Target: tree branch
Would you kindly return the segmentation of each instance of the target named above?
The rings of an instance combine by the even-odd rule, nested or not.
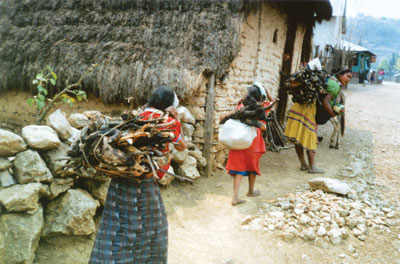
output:
[[[51,101],[50,104],[47,105],[43,111],[42,114],[40,114],[36,121],[36,124],[40,124],[53,106],[59,100],[61,96],[67,92],[72,91],[72,89],[79,88],[82,86],[83,79],[99,65],[97,64],[93,64],[80,78],[76,83],[69,85],[66,87],[60,92],[55,95]]]

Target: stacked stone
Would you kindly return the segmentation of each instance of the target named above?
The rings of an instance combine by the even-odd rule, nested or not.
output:
[[[179,175],[184,176],[194,180],[200,177],[200,171],[207,165],[207,161],[203,156],[201,151],[192,143],[192,139],[195,131],[196,121],[195,117],[192,114],[187,108],[183,106],[179,106],[177,109],[179,119],[181,123],[182,131],[185,141],[187,145],[187,149],[181,152],[175,150],[172,144],[170,144],[170,148],[172,151],[172,159],[173,167],[171,166],[170,170],[174,172],[173,166]],[[170,184],[175,177],[171,175],[167,174],[158,182],[161,184],[166,185]]]
[[[71,115],[68,120],[61,111],[57,110],[47,118],[47,125],[29,125],[22,128],[22,136],[0,128],[0,263],[33,263],[40,238],[45,239],[56,236],[66,235],[73,236],[85,236],[94,235],[96,230],[94,218],[100,205],[104,205],[110,180],[96,177],[92,173],[82,174],[87,178],[83,180],[77,178],[72,169],[68,170],[62,169],[67,161],[61,158],[66,157],[69,146],[80,131],[89,121],[88,116],[94,115],[93,111]],[[205,166],[205,161],[200,150],[189,144],[193,130],[194,119],[186,108],[180,106],[179,115],[182,121],[183,133],[188,139],[189,149],[182,152],[173,151],[173,161],[175,162],[178,174],[195,179],[200,176],[196,166]],[[161,183],[168,184],[172,181],[173,177],[165,176]]]
[[[62,112],[58,110],[47,118],[47,125],[30,125],[22,128],[22,137],[14,133],[0,129],[0,257],[0,263],[32,263],[41,237],[60,235],[89,235],[94,233],[96,229],[93,218],[100,204],[98,200],[102,200],[105,196],[105,192],[98,195],[100,188],[84,190],[80,188],[72,189],[74,185],[74,176],[72,171],[66,171],[60,170],[66,161],[55,160],[61,156],[66,156],[68,145],[77,134],[78,130],[70,126]]]
[[[398,215],[396,209],[385,203],[377,203],[374,205],[348,198],[342,195],[338,196],[342,192],[351,193],[350,189],[346,190],[346,184],[337,180],[322,178],[310,180],[309,184],[314,189],[320,189],[315,191],[306,191],[292,194],[285,198],[279,198],[275,201],[270,203],[266,203],[264,208],[260,214],[254,217],[247,217],[242,224],[244,228],[249,229],[273,231],[277,230],[282,239],[286,241],[292,241],[298,237],[304,240],[325,248],[331,244],[336,245],[340,244],[350,236],[353,236],[363,242],[367,237],[370,229],[391,233],[390,226],[398,225]],[[343,188],[337,188],[341,184]]]

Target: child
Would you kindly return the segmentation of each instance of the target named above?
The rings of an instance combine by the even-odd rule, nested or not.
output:
[[[245,202],[245,200],[239,199],[239,188],[243,176],[248,176],[249,186],[247,197],[255,197],[260,195],[259,191],[254,189],[256,177],[256,175],[260,175],[259,162],[261,156],[266,150],[262,132],[266,129],[265,124],[261,128],[257,128],[257,135],[252,144],[248,149],[240,150],[231,150],[230,149],[226,166],[226,169],[229,174],[234,177],[233,188],[233,195],[231,203],[233,206]],[[243,103],[245,104],[251,102],[262,104],[266,97],[273,103],[274,99],[273,98],[260,83],[255,82],[247,88],[248,92],[245,100],[240,100],[244,103],[239,102],[237,109],[244,107]]]

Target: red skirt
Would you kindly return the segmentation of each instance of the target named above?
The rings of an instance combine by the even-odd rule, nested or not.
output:
[[[264,139],[263,139],[261,130],[257,128],[257,136],[252,143],[252,144],[248,149],[240,150],[230,150],[229,153],[227,162],[226,167],[227,172],[231,171],[244,172],[254,172],[258,175],[260,175],[259,161],[261,157],[266,151]]]

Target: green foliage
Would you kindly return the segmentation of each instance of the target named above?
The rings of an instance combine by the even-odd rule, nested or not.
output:
[[[397,69],[398,71],[400,66],[399,64],[398,66],[399,61],[399,57],[398,53],[393,53],[391,59],[389,59],[385,57],[382,59],[381,59],[378,69],[384,69],[387,74],[391,75],[395,73]]]
[[[387,58],[383,58],[383,60],[382,58],[378,67],[379,69],[383,69],[387,72],[389,68],[389,62]]]
[[[398,71],[400,71],[400,58],[397,58],[396,65],[395,64],[395,69]]]
[[[36,108],[37,123],[40,123],[51,107],[59,103],[63,103],[67,104],[71,106],[76,100],[80,101],[88,99],[85,91],[78,89],[73,90],[68,87],[64,89],[60,92],[55,95],[51,98],[48,97],[49,91],[55,87],[57,83],[57,74],[52,70],[50,66],[47,66],[46,68],[36,75],[35,79],[33,79],[32,84],[37,88],[37,94],[27,100],[28,105],[37,107]]]

